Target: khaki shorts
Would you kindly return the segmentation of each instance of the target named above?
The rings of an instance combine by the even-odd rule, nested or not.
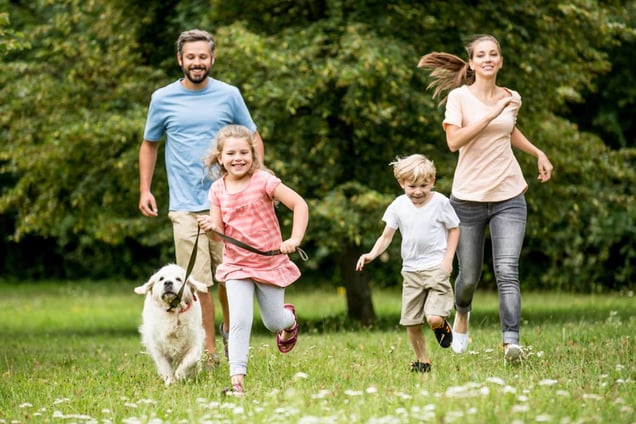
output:
[[[189,263],[198,229],[199,228],[196,219],[196,215],[208,215],[208,211],[197,212],[197,213],[182,211],[171,211],[168,215],[172,222],[176,257],[176,263],[186,270]],[[222,262],[223,242],[212,240],[202,231],[199,236],[197,253],[193,269],[191,274],[196,280],[209,286],[214,284],[213,276],[217,265]]]
[[[403,283],[402,298],[402,306],[400,324],[404,326],[408,326],[424,324],[427,316],[440,316],[445,318],[449,317],[454,303],[454,297],[449,274],[437,267],[432,269],[414,272],[410,271],[403,271],[402,275],[404,279]]]

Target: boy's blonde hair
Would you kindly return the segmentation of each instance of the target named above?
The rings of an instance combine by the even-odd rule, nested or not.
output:
[[[435,179],[436,175],[436,169],[433,162],[421,154],[414,154],[404,157],[397,157],[395,161],[392,162],[388,165],[393,166],[394,175],[398,182],[403,183],[411,182],[416,183],[428,183]]]
[[[204,164],[208,171],[211,178],[215,180],[227,174],[227,171],[219,160],[224,147],[225,141],[229,138],[242,138],[247,140],[250,147],[253,160],[252,165],[248,173],[251,174],[257,169],[264,169],[256,153],[256,146],[254,138],[250,130],[246,126],[230,124],[222,128],[217,133],[212,148],[208,151],[203,159]]]

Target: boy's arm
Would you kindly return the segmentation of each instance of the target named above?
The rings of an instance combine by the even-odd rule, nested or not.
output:
[[[366,263],[370,262],[385,251],[389,246],[391,242],[396,231],[397,230],[389,227],[390,226],[385,226],[382,234],[376,241],[371,251],[365,254],[361,255],[356,265],[356,270],[361,271]]]
[[[448,230],[448,234],[447,247],[445,255],[443,260],[440,266],[450,274],[453,268],[453,263],[454,257],[458,243],[460,230],[459,231],[459,227],[455,227]]]

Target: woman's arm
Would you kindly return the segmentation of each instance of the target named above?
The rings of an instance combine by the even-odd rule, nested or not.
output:
[[[501,114],[504,109],[512,102],[518,102],[518,99],[511,96],[505,96],[496,103],[490,110],[491,113],[486,115],[480,120],[475,122],[470,125],[461,128],[452,124],[445,124],[444,128],[446,132],[447,145],[452,152],[455,152],[479,135],[490,123],[494,119]]]
[[[538,180],[542,182],[547,182],[551,177],[553,166],[545,153],[532,144],[519,129],[515,127],[511,135],[511,145],[516,148],[537,158],[537,163],[539,175],[538,176]]]

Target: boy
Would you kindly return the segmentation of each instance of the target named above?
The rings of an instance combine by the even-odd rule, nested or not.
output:
[[[398,228],[402,236],[401,248],[403,285],[402,296],[402,306],[400,324],[406,326],[408,339],[416,355],[416,360],[409,365],[412,372],[430,372],[431,362],[427,355],[422,330],[424,317],[435,334],[439,344],[444,348],[448,348],[452,341],[452,330],[446,319],[449,315],[454,302],[454,297],[449,277],[452,271],[453,260],[459,237],[459,220],[447,197],[439,193],[433,191],[436,174],[436,170],[432,161],[419,153],[391,162],[395,177],[404,191],[403,195],[398,196],[388,207],[382,219],[386,224],[382,234],[375,243],[371,251],[360,256],[356,266],[356,271],[361,271],[365,264],[372,261],[389,247],[395,233]]]

